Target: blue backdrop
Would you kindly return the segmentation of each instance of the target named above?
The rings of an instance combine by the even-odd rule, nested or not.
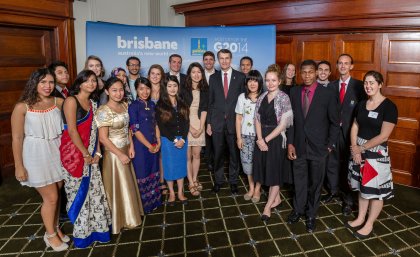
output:
[[[166,27],[136,26],[97,22],[87,22],[86,26],[87,50],[87,55],[96,55],[102,59],[106,70],[107,77],[112,68],[119,66],[126,69],[125,60],[131,56],[137,56],[141,61],[141,75],[146,77],[149,67],[153,64],[160,64],[168,72],[168,57],[174,53],[180,54],[183,58],[182,72],[185,73],[190,63],[197,61],[202,63],[202,54],[208,50],[213,51],[216,56],[217,51],[223,48],[230,49],[233,54],[232,67],[239,70],[240,57],[249,56],[254,60],[254,68],[259,70],[263,74],[269,65],[275,63],[275,25],[227,27]],[[217,57],[216,58],[216,68],[218,68]]]

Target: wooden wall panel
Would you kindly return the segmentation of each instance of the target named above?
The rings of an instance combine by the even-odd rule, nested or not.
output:
[[[292,1],[270,0],[209,0],[173,6],[176,12],[186,14],[186,26],[219,25],[248,25],[275,24],[277,31],[277,53],[276,60],[280,65],[290,61],[298,65],[303,59],[310,58],[317,60],[326,59],[332,64],[332,80],[337,78],[336,63],[338,55],[345,52],[352,55],[355,61],[352,76],[361,79],[368,70],[378,70],[384,75],[385,84],[381,91],[397,104],[399,112],[398,123],[390,138],[390,150],[395,181],[402,184],[420,186],[420,131],[419,127],[420,111],[420,1],[416,0],[397,1],[393,0],[371,1],[366,0],[314,1],[296,0]]]
[[[20,96],[27,80],[32,72],[39,67],[46,67],[54,60],[61,60],[69,64],[69,72],[72,80],[76,73],[75,60],[72,8],[73,1],[69,0],[58,1],[51,0],[28,1],[24,0],[1,0],[0,16],[0,100],[0,146],[0,168],[1,176],[6,176],[12,174],[14,166],[11,145],[10,116],[15,104]]]

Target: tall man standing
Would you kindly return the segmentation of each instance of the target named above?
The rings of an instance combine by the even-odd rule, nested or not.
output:
[[[134,83],[136,80],[136,79],[141,77],[140,75],[141,63],[140,59],[134,56],[130,56],[126,61],[127,68],[129,73],[128,76],[128,81],[131,93],[133,98],[132,101],[136,100],[137,98],[137,93],[135,89]]]
[[[231,68],[232,55],[231,51],[227,49],[221,49],[217,54],[217,56],[221,69],[210,76],[209,97],[209,101],[207,133],[212,136],[212,140],[214,148],[214,163],[215,183],[213,188],[213,192],[217,193],[225,181],[224,174],[224,154],[225,144],[227,144],[229,151],[229,181],[232,194],[238,193],[237,182],[239,170],[239,153],[236,144],[235,115],[235,108],[239,95],[244,92],[244,86],[245,74]]]
[[[301,216],[306,214],[306,228],[309,233],[313,232],[316,227],[316,219],[323,179],[324,179],[326,157],[330,153],[334,147],[339,130],[338,119],[338,104],[336,99],[332,90],[327,87],[323,87],[316,82],[316,63],[312,60],[304,60],[300,67],[303,86],[291,87],[290,98],[294,115],[294,125],[287,131],[288,137],[288,158],[293,160],[293,166],[294,186],[295,192],[293,200],[293,210],[288,217],[288,223],[290,224],[298,222]]]
[[[213,52],[211,51],[206,51],[203,55],[203,64],[207,83],[209,84],[209,80],[211,75],[215,73],[216,71],[214,67],[215,63],[215,56]],[[214,168],[214,152],[213,147],[212,140],[211,136],[206,133],[206,144],[205,149],[207,160],[208,170],[213,172]]]
[[[171,75],[172,75],[176,76],[180,84],[180,88],[182,88],[184,86],[186,78],[186,74],[184,74],[180,72],[182,65],[182,57],[178,54],[172,54],[169,58],[169,72],[165,73],[165,76],[168,77]]]
[[[347,182],[348,166],[350,154],[350,131],[355,115],[354,110],[358,102],[359,102],[367,97],[365,93],[362,81],[355,79],[350,76],[350,72],[353,68],[353,58],[348,54],[345,53],[340,55],[337,61],[337,66],[340,77],[338,80],[331,82],[328,86],[334,91],[336,99],[340,104],[339,108],[340,116],[340,129],[336,144],[336,148],[330,155],[328,160],[326,177],[328,194],[322,197],[322,201],[326,202],[330,202],[334,197],[338,196],[339,191],[341,190],[343,195],[343,202],[342,211],[345,216],[351,215],[354,200],[353,198],[353,194]]]

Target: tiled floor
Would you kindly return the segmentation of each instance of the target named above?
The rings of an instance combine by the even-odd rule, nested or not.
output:
[[[341,213],[340,201],[321,205],[316,231],[311,234],[306,232],[304,222],[288,226],[284,221],[291,210],[291,193],[287,190],[282,190],[283,206],[275,210],[268,224],[263,223],[260,219],[266,197],[262,197],[262,202],[255,204],[244,200],[242,196],[245,191],[245,178],[241,177],[239,196],[232,196],[227,184],[217,195],[211,192],[212,178],[210,172],[202,171],[200,177],[204,190],[200,198],[195,198],[187,193],[190,200],[186,207],[178,203],[174,207],[164,206],[153,213],[144,217],[143,225],[135,229],[125,231],[112,237],[112,241],[106,244],[98,244],[86,249],[77,249],[71,246],[69,250],[61,253],[56,253],[46,248],[42,238],[44,232],[40,215],[40,198],[35,194],[23,204],[17,204],[1,209],[0,214],[0,256],[98,256],[102,257],[113,256],[223,256],[326,256],[337,257],[354,256],[420,256],[420,190],[410,189],[411,197],[417,197],[416,206],[405,206],[395,199],[385,203],[385,207],[374,227],[374,236],[368,240],[360,241],[354,238],[349,230],[343,227],[343,222],[347,220]],[[71,232],[71,223],[65,223],[62,228],[67,232]],[[406,190],[405,187],[396,187],[396,194],[401,190]]]

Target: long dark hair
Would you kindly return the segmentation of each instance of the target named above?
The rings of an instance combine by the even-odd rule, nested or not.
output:
[[[292,63],[286,63],[281,73],[281,76],[278,78],[281,79],[281,86],[286,86],[287,80],[287,68],[291,65],[293,65],[295,68],[295,74],[293,78],[292,79],[292,84],[289,86],[293,86],[296,85],[296,65],[295,65]]]
[[[134,83],[135,90],[137,91],[137,90],[140,85],[140,84],[144,84],[146,86],[150,89],[150,91],[152,90],[152,86],[150,81],[148,81],[150,80],[144,77],[140,77],[136,79]],[[151,97],[151,93],[150,93],[148,98],[147,101],[149,101]]]
[[[200,63],[196,62],[194,62],[190,64],[188,69],[187,71],[187,75],[185,83],[185,89],[190,90],[192,90],[192,82],[191,73],[193,68],[197,67],[201,71],[202,77],[201,81],[198,83],[197,87],[201,92],[201,90],[205,91],[208,90],[208,85],[207,81],[205,77],[205,73],[203,68]]]
[[[19,102],[23,102],[27,104],[27,105],[31,107],[39,101],[40,101],[37,90],[37,87],[41,80],[45,78],[47,75],[51,75],[53,77],[54,81],[54,86],[55,84],[55,75],[47,68],[40,68],[33,72],[30,77],[26,84],[21,96],[20,95]]]
[[[179,82],[176,76],[172,75],[170,75],[165,82],[165,86],[160,90],[161,94],[159,101],[158,101],[156,109],[160,114],[160,119],[164,122],[165,122],[169,121],[172,117],[172,113],[173,107],[171,102],[169,96],[167,89],[167,85],[170,81],[175,82],[178,86],[178,92],[176,96],[177,106],[177,108],[180,113],[184,118],[186,120],[190,119],[189,118],[189,108],[185,103],[179,96],[180,91],[180,87]]]
[[[261,73],[257,70],[250,70],[246,77],[245,82],[245,87],[246,91],[245,94],[245,98],[249,99],[249,96],[250,92],[248,86],[248,82],[251,81],[257,81],[258,85],[257,98],[261,95],[263,87],[263,79]]]
[[[94,72],[90,70],[82,70],[77,76],[74,82],[70,88],[70,95],[75,96],[73,95],[77,95],[80,91],[80,86],[89,79],[92,75],[98,80],[98,79]],[[99,97],[98,98],[99,93],[98,84],[95,90],[95,91],[90,94],[89,99],[93,99],[93,100],[97,101]]]

